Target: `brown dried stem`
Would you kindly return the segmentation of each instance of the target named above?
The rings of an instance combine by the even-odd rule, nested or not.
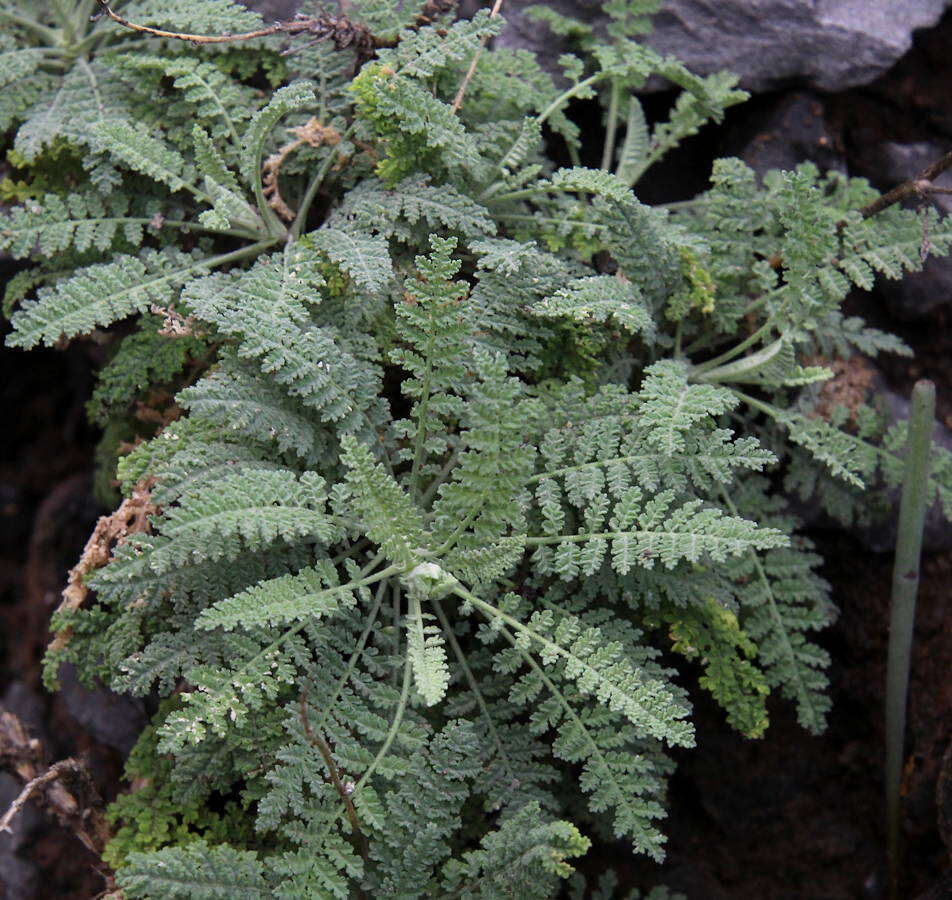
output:
[[[455,114],[461,107],[468,86],[473,77],[480,58],[486,47],[488,42],[488,36],[484,36],[479,47],[472,60],[461,84],[454,98],[452,105],[452,112]],[[497,16],[504,0],[496,0],[490,14],[490,19]]]
[[[294,35],[304,33],[312,34],[318,39],[333,39],[338,49],[353,46],[370,56],[375,48],[390,45],[390,41],[377,39],[365,26],[353,22],[346,16],[300,16],[293,20],[242,33],[229,33],[214,35],[204,35],[164,30],[132,22],[114,11],[106,0],[97,0],[101,13],[122,26],[131,30],[161,38],[186,41],[197,44],[230,43],[239,42],[281,34]]]
[[[331,126],[323,126],[316,117],[311,117],[303,126],[286,129],[289,134],[294,135],[295,139],[285,144],[264,161],[262,178],[263,192],[270,206],[285,221],[290,222],[294,220],[295,214],[281,196],[278,180],[281,167],[291,153],[300,147],[306,145],[316,148],[323,145],[334,146],[340,142],[342,136]]]
[[[300,699],[300,717],[307,740],[319,751],[326,765],[330,780],[342,800],[357,846],[358,851],[366,862],[368,858],[369,849],[366,837],[362,833],[358,817],[351,796],[354,787],[348,788],[341,780],[331,749],[324,738],[312,729],[309,721],[306,694],[303,690]]]
[[[114,513],[100,518],[85,546],[79,562],[70,570],[67,584],[56,612],[78,610],[85,601],[89,591],[84,582],[89,573],[106,565],[110,560],[114,545],[123,543],[130,534],[149,532],[151,528],[150,517],[158,512],[158,508],[152,503],[150,492],[154,479],[150,476],[137,484],[133,489],[131,497],[124,500]],[[64,648],[72,637],[72,629],[68,627],[58,633],[50,645],[49,652],[55,652]]]
[[[18,717],[9,711],[0,711],[0,763],[16,772],[26,784],[21,792],[0,819],[0,833],[12,831],[10,825],[26,804],[35,796],[41,799],[44,806],[65,827],[69,828],[90,851],[99,856],[111,836],[102,811],[102,803],[85,763],[73,758],[62,760],[43,771],[44,750],[39,740],[30,736]]]
[[[887,208],[912,196],[924,197],[930,194],[943,193],[950,193],[945,189],[935,187],[932,182],[940,175],[952,166],[952,150],[926,167],[912,178],[895,187],[882,196],[863,207],[859,211],[864,218],[870,218]]]

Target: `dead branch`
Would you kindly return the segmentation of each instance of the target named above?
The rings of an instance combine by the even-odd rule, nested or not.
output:
[[[314,36],[315,41],[331,39],[337,49],[353,47],[361,57],[370,58],[377,48],[394,45],[392,41],[376,38],[366,26],[353,22],[345,15],[300,16],[293,20],[242,33],[229,33],[214,35],[203,35],[165,30],[135,23],[116,13],[106,0],[97,0],[101,13],[125,28],[141,33],[167,39],[187,41],[196,44],[234,43],[281,34],[294,35],[305,33]]]
[[[461,107],[468,86],[474,75],[479,60],[488,42],[488,36],[482,38],[482,40],[479,48],[472,59],[462,82],[454,98],[452,105],[452,112],[455,114]],[[490,19],[497,16],[504,0],[496,0],[490,14]]]
[[[306,145],[316,148],[323,145],[335,146],[340,142],[341,136],[334,127],[321,125],[316,117],[312,117],[302,126],[285,129],[289,134],[294,135],[295,139],[285,144],[263,162],[262,177],[263,193],[272,209],[283,219],[288,222],[293,221],[295,214],[281,196],[278,181],[281,167],[291,153],[300,147]]]
[[[39,740],[30,736],[18,717],[10,712],[0,710],[0,763],[16,772],[27,784],[0,819],[0,833],[9,832],[13,820],[30,800],[36,797],[61,825],[71,830],[90,851],[99,857],[111,835],[102,810],[102,802],[84,762],[73,758],[63,760],[43,770],[44,750]]]
[[[133,489],[132,496],[124,500],[114,513],[100,518],[85,546],[79,562],[70,570],[68,581],[56,613],[79,609],[85,601],[89,591],[84,582],[89,573],[106,565],[111,558],[113,546],[124,542],[133,533],[148,533],[151,529],[150,517],[158,512],[158,508],[152,503],[150,491],[155,479],[150,476],[137,484]],[[50,645],[49,652],[55,652],[64,648],[72,637],[72,629],[68,627],[58,633]]]
[[[860,209],[860,213],[864,219],[872,217],[885,209],[912,196],[926,197],[932,194],[947,194],[949,190],[937,187],[932,183],[936,178],[952,166],[952,150],[925,168],[916,175]]]
[[[302,691],[300,698],[300,719],[308,742],[318,750],[326,765],[330,781],[338,793],[344,806],[358,850],[363,858],[367,859],[369,850],[366,837],[363,835],[351,795],[354,789],[352,784],[345,785],[341,780],[331,749],[322,736],[314,732],[309,722],[306,692]]]

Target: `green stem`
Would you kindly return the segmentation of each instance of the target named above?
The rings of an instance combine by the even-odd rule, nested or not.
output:
[[[432,372],[432,363],[434,335],[431,329],[427,339],[427,344],[423,355],[426,362],[422,381],[421,398],[416,407],[416,416],[418,421],[417,430],[414,442],[414,452],[410,475],[410,486],[414,496],[418,498],[420,494],[419,476],[424,456],[427,431],[426,427],[430,395],[430,384]]]
[[[515,774],[511,762],[499,736],[482,693],[479,688],[478,683],[457,640],[450,623],[438,600],[431,598],[430,603],[436,614],[448,642],[462,670],[468,685],[487,724],[488,729],[495,745],[500,758],[504,761],[511,776],[515,779]]]
[[[804,683],[795,652],[777,604],[773,589],[758,552],[751,549],[751,556],[753,560],[757,577],[761,584],[776,630],[776,634],[780,637],[783,653],[789,664],[789,671],[793,673],[798,701],[803,707],[812,706],[809,690]],[[739,512],[726,491],[722,488],[720,492],[723,503],[733,517],[740,517]]]
[[[16,14],[11,12],[0,10],[0,19],[4,19],[12,24],[33,32],[35,34],[49,44],[54,44],[58,36],[57,30],[27,17]]]
[[[395,659],[399,656],[401,636],[401,600],[402,592],[398,583],[393,589],[392,616],[392,625],[394,633],[393,642],[393,655]],[[392,675],[392,684],[396,688],[397,678],[397,669],[394,667]]]
[[[49,5],[50,12],[59,24],[68,45],[72,45],[77,42],[77,37],[74,24],[68,13],[63,8],[59,0],[50,0]]]
[[[600,80],[608,76],[608,72],[602,71],[591,76],[579,82],[568,89],[556,98],[537,116],[537,120],[540,125],[544,123],[548,117],[558,110],[563,105],[578,94],[583,93],[586,89]]]
[[[924,522],[928,508],[929,469],[935,406],[935,385],[928,381],[918,381],[913,388],[908,426],[908,445],[899,516],[899,525],[893,573],[886,690],[886,743],[885,788],[891,897],[897,898],[900,867],[900,824],[901,802],[900,792],[910,659],[913,635]]]
[[[520,189],[502,194],[498,194],[490,196],[485,196],[481,195],[480,202],[497,202],[507,200],[523,199],[543,194],[551,193],[557,190],[553,185],[546,184],[528,188]]]
[[[307,215],[313,203],[318,191],[338,154],[334,148],[330,146],[328,155],[309,182],[294,221],[291,226],[290,235],[292,239],[298,238],[306,221]],[[356,120],[345,131],[341,136],[341,142],[346,141],[352,134],[356,127]]]
[[[686,347],[685,354],[689,356],[696,352],[713,344],[722,343],[729,339],[729,335],[708,333],[699,337]],[[770,299],[776,297],[786,289],[789,285],[781,285],[751,300],[741,315],[747,316],[763,307]]]
[[[697,206],[701,206],[706,202],[706,198],[702,197],[697,197],[687,200],[656,204],[657,208],[666,209],[670,211],[677,211],[687,209],[691,209]]]
[[[566,717],[570,719],[579,733],[585,736],[592,757],[605,775],[611,773],[609,766],[596,741],[592,738],[586,725],[579,717],[566,698],[535,659],[531,656],[505,628],[501,628],[500,632],[505,639],[520,655],[527,666],[531,669],[561,706]]]
[[[322,731],[329,715],[339,699],[342,691],[356,668],[357,662],[362,655],[365,646],[382,604],[383,595],[389,583],[384,579],[379,585],[374,599],[374,603],[369,613],[366,625],[349,659],[348,664],[343,674],[339,677],[333,698],[323,706],[320,719],[316,726],[318,731]]]
[[[684,323],[684,316],[678,320],[675,331],[673,354],[676,359],[682,358],[682,346]]]
[[[743,341],[716,357],[692,368],[691,375],[697,375],[715,368],[735,358],[754,345],[760,342],[765,335],[769,334],[773,326],[771,322],[767,322]]]
[[[618,118],[618,109],[620,101],[621,87],[617,80],[612,82],[608,112],[608,117],[601,164],[601,168],[606,171],[611,171],[614,155]]]
[[[572,86],[557,97],[537,116],[536,120],[540,126],[555,112],[564,104],[609,74],[605,72],[600,72],[585,79]],[[487,187],[479,196],[478,200],[483,203],[490,198],[498,199],[492,195],[503,183],[495,182]],[[572,146],[568,147],[573,166],[579,166],[578,151]],[[499,158],[506,159],[515,147],[515,141],[508,151]],[[510,195],[499,195],[504,198]]]
[[[409,696],[411,680],[411,666],[409,653],[407,654],[404,666],[404,674],[401,692],[394,716],[384,742],[371,763],[356,784],[353,793],[356,794],[368,780],[386,756],[395,738],[403,719]]]
[[[425,507],[433,498],[441,486],[446,480],[457,464],[459,456],[460,448],[459,444],[457,443],[445,464],[421,496],[420,501],[421,505]]]
[[[534,223],[544,223],[561,225],[572,224],[577,224],[585,229],[600,230],[608,228],[608,224],[585,222],[573,222],[569,219],[538,215],[506,214],[497,214],[495,218],[508,221],[522,221]]]

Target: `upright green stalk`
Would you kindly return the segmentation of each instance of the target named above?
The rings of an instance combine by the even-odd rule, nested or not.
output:
[[[913,389],[908,427],[908,448],[902,494],[893,576],[886,693],[886,755],[885,786],[891,897],[898,897],[900,810],[900,783],[902,766],[909,666],[919,579],[919,568],[924,521],[927,510],[929,465],[935,404],[935,387],[931,381],[918,381]]]
[[[606,171],[611,171],[614,155],[618,118],[618,109],[620,101],[621,88],[618,82],[614,81],[611,88],[610,101],[607,116],[607,126],[603,149],[601,168]]]

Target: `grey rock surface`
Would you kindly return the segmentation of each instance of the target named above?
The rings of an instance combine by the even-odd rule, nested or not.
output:
[[[0,833],[0,896],[7,900],[32,900],[39,895],[37,891],[38,873],[36,867],[26,860],[19,858],[18,852],[28,838],[30,832],[37,824],[41,816],[31,805],[27,805],[14,820],[8,833]],[[23,786],[19,780],[7,772],[0,772],[0,811],[6,811],[10,804],[19,794]]]
[[[878,290],[892,314],[901,319],[911,321],[923,319],[939,307],[952,305],[952,257],[929,257],[921,272],[910,274],[900,281],[880,280]],[[911,178],[948,151],[948,145],[929,141],[911,143],[884,142],[869,148],[861,156],[860,163],[861,171],[883,190]],[[930,199],[942,215],[952,214],[952,195],[935,194]],[[937,186],[952,190],[952,172],[947,171],[936,179]]]
[[[67,663],[62,666],[59,673],[61,687],[60,694],[70,714],[84,729],[98,741],[120,751],[124,756],[129,753],[147,723],[145,708],[142,699],[117,694],[105,688],[87,689],[78,682],[74,665]]]
[[[826,90],[840,90],[869,82],[885,71],[911,47],[913,31],[936,24],[949,0],[666,0],[655,20],[655,32],[646,39],[656,50],[676,55],[692,69],[704,75],[724,68],[739,74],[743,88],[758,92],[791,85],[806,85]],[[547,29],[527,17],[524,10],[536,0],[511,0],[506,5],[507,26],[499,40],[504,45],[529,48],[554,61],[562,50]],[[598,0],[555,0],[547,6],[597,25],[606,20]]]
[[[246,7],[258,11],[266,22],[281,21],[292,18],[301,6],[300,0],[238,0]]]
[[[729,131],[722,146],[718,148],[717,156],[738,156],[761,176],[771,169],[790,170],[801,162],[808,161],[815,163],[822,172],[834,170],[846,173],[847,167],[846,160],[839,149],[837,136],[826,123],[823,97],[811,91],[794,91],[771,99],[769,106],[749,113]]]

